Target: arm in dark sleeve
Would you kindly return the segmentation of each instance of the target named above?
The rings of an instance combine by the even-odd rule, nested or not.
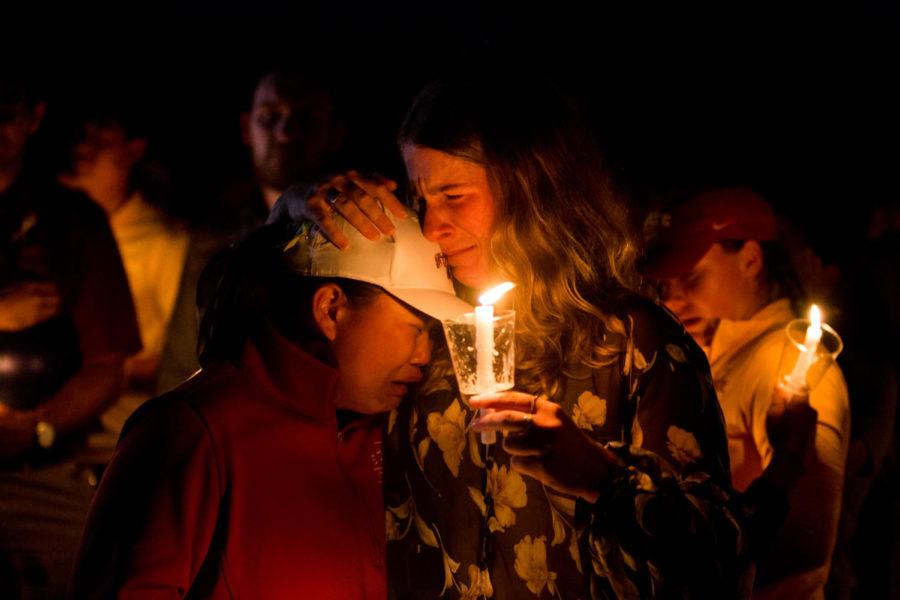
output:
[[[70,598],[181,598],[186,595],[210,552],[223,487],[209,434],[200,416],[186,403],[167,396],[149,402],[136,412],[127,424],[113,460],[106,472],[92,506],[78,553],[69,592]]]
[[[695,344],[684,335],[664,334],[671,330],[664,321],[648,334],[632,323],[623,362],[623,374],[629,388],[629,402],[633,412],[629,443],[614,443],[608,447],[620,462],[602,488],[599,500],[592,506],[580,504],[582,519],[588,520],[590,552],[595,572],[604,575],[620,597],[732,597],[749,588],[749,581],[743,578],[746,551],[739,521],[732,509],[732,493],[724,425],[705,359]]]

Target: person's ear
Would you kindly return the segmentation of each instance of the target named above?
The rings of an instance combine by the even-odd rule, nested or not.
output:
[[[241,137],[242,141],[245,146],[250,146],[250,124],[251,112],[242,112],[240,116],[240,121]]]
[[[338,329],[346,314],[349,304],[347,296],[339,286],[333,283],[326,283],[316,290],[313,296],[312,305],[313,317],[322,334],[330,341],[334,341],[338,334]]]
[[[747,240],[744,244],[739,252],[739,264],[743,275],[749,279],[755,280],[761,275],[764,267],[764,259],[761,245],[756,240]]]

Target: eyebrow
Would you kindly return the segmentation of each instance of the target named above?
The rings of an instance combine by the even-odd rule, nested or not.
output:
[[[432,193],[443,193],[447,191],[455,188],[468,187],[473,187],[473,184],[467,183],[458,182],[456,183],[450,183],[444,184],[440,186],[434,191],[428,190]],[[422,189],[422,186],[418,185],[418,183],[414,181],[409,182],[410,187],[418,192]]]

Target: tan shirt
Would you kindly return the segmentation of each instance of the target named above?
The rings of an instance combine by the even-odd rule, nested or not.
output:
[[[158,361],[162,352],[169,321],[172,315],[184,265],[189,236],[185,228],[168,220],[160,210],[149,204],[139,194],[135,194],[108,218],[119,250],[132,295],[143,348],[132,360],[141,361]],[[105,462],[114,446],[125,421],[137,407],[149,397],[148,391],[127,388],[117,401],[100,416],[104,431],[91,435],[88,445],[95,450],[95,461]]]
[[[160,356],[162,349],[167,325],[173,309],[179,285],[189,238],[186,230],[169,222],[161,211],[144,201],[140,195],[136,194],[110,216],[110,225],[118,246],[134,300],[143,346],[140,356]]]
[[[778,582],[776,586],[757,591],[754,597],[814,598],[822,596],[835,539],[840,508],[844,469],[850,436],[850,418],[847,388],[839,367],[835,364],[827,370],[822,380],[810,393],[810,403],[819,412],[815,455],[790,497],[790,512],[770,555],[760,562],[759,579]],[[784,331],[786,324],[794,318],[788,300],[779,300],[766,306],[747,321],[721,321],[709,349],[709,356],[714,383],[725,418],[733,482],[736,489],[743,490],[761,474],[772,458],[772,449],[765,431],[765,418],[777,377],[778,363],[786,337]]]

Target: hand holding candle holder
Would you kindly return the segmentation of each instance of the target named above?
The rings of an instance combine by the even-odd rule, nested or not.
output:
[[[774,395],[774,402],[808,401],[810,392],[821,380],[843,348],[842,340],[835,330],[822,321],[820,312],[817,306],[813,305],[810,311],[809,319],[796,319],[790,322],[785,329],[786,336],[777,372],[778,377]]]
[[[443,321],[443,325],[453,365],[461,394],[472,395],[510,390],[514,384],[515,357],[514,350],[515,312],[511,310],[501,311],[495,314],[493,305],[508,291],[513,287],[513,283],[507,282],[488,291],[479,298],[480,306],[476,307],[474,313],[466,313],[455,319]],[[483,444],[492,444],[496,442],[496,432],[482,432]]]

